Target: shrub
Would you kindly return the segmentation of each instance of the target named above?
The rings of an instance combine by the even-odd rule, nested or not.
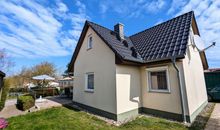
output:
[[[48,96],[52,96],[60,94],[59,93],[58,89],[57,88],[49,87],[34,87],[36,88],[31,88],[32,91],[33,89],[34,93],[35,91],[36,97],[43,96],[43,97]]]
[[[26,95],[22,95],[18,97],[17,102],[17,108],[24,111],[34,106],[35,105],[35,101],[33,97],[34,96],[32,96],[28,94]]]
[[[4,108],[6,99],[7,99],[7,97],[9,90],[10,85],[8,80],[4,80],[4,84],[3,85],[1,98],[0,103],[0,111]]]
[[[25,93],[29,91],[28,90],[27,88],[10,88],[9,92],[12,93],[17,92],[21,93]]]

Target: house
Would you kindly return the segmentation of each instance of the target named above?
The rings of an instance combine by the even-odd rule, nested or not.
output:
[[[62,78],[58,80],[59,86],[62,88],[67,88],[71,87],[72,89],[73,85],[73,78],[69,77],[64,77],[66,78]]]
[[[5,72],[4,74],[1,70],[0,72],[0,101],[1,99],[2,92],[3,84],[3,79],[5,76]]]
[[[77,105],[102,116],[113,119],[117,121],[126,121],[135,117],[140,113],[144,113],[151,114],[180,121],[188,122],[192,122],[199,113],[207,104],[207,97],[204,76],[204,69],[208,68],[206,57],[204,52],[199,52],[196,47],[193,39],[194,35],[200,35],[193,12],[192,11],[182,15],[135,34],[130,36],[124,36],[124,24],[116,24],[113,31],[90,21],[86,21],[69,66],[68,71],[74,73],[74,77],[73,102]]]
[[[63,78],[58,80],[59,86],[60,88],[64,89],[64,94],[68,96],[68,97],[72,97],[73,91],[73,77],[65,77]]]
[[[220,100],[220,68],[211,68],[213,69],[208,69],[204,71],[206,86],[208,97],[208,98],[210,101],[213,100]]]

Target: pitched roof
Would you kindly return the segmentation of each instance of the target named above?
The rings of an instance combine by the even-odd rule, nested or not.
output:
[[[171,59],[173,57],[180,58],[184,58],[186,52],[189,34],[191,25],[195,23],[196,29],[197,27],[193,11],[192,11],[172,19],[140,32],[128,37],[126,35],[124,40],[119,38],[117,32],[114,31],[89,21],[86,22],[71,61],[70,66],[75,62],[76,58],[82,43],[82,41],[88,28],[91,27],[99,36],[112,50],[120,60],[138,63],[142,64],[152,62]],[[71,68],[69,66],[69,71]],[[198,35],[199,33],[197,28]]]
[[[142,62],[142,60],[141,56],[135,48],[135,47],[130,39],[130,38],[125,36],[125,39],[123,40],[118,37],[117,38],[117,33],[111,30],[94,23],[88,21],[88,23],[95,32],[101,37],[103,41],[105,41],[110,48],[120,57],[124,59],[130,60],[136,62]],[[131,48],[134,47],[135,51],[137,54],[137,56],[132,56],[132,52]],[[123,43],[123,42],[127,42],[127,48]]]
[[[1,71],[0,72],[0,76],[5,77],[5,73]]]
[[[186,51],[188,40],[191,24],[193,13],[194,12],[190,12],[185,14],[153,27],[133,35],[130,38],[145,62],[149,62],[161,60],[165,59],[169,59],[172,57],[184,57]]]

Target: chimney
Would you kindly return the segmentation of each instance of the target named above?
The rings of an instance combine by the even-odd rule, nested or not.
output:
[[[124,39],[124,25],[120,23],[116,24],[114,27],[114,31],[118,33],[117,36],[118,34],[121,39]]]

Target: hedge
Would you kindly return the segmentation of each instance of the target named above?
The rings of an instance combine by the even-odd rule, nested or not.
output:
[[[34,87],[36,88],[31,88],[31,91],[32,89],[35,93],[37,98],[40,96],[46,97],[47,96],[52,96],[60,94],[59,93],[58,89],[53,87]]]
[[[22,95],[17,98],[17,108],[24,111],[28,109],[29,109],[35,105],[35,99],[32,97],[34,96],[32,96],[28,94],[29,95]]]
[[[9,92],[11,93],[15,92],[26,93],[28,92],[28,89],[26,88],[10,88]]]
[[[0,111],[4,108],[6,99],[7,99],[7,96],[9,91],[10,85],[8,80],[4,80],[3,84],[4,82],[2,90],[2,94],[0,102]]]

